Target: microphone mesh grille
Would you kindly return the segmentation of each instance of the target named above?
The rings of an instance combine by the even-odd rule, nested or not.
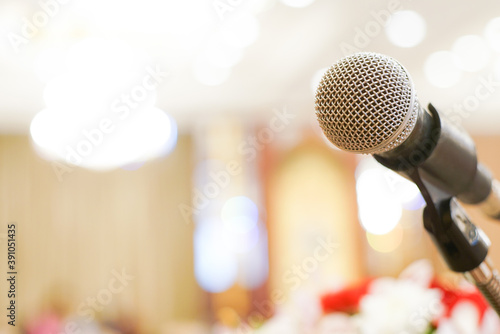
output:
[[[402,65],[392,58],[376,53],[363,52],[346,57],[334,64],[324,75],[317,89],[315,109],[318,120],[326,136],[331,142],[342,150],[360,153],[382,153],[393,149],[401,144],[411,134],[416,122],[419,106],[409,75]]]

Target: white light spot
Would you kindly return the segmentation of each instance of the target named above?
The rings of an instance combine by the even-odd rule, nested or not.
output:
[[[412,210],[417,210],[421,208],[425,203],[425,202],[417,186],[411,181],[388,169],[387,169],[384,176],[389,187],[393,200],[398,201],[405,209]]]
[[[237,259],[231,248],[231,236],[218,220],[211,220],[205,219],[198,222],[194,236],[194,249],[195,275],[199,284],[204,290],[214,293],[219,293],[227,290],[236,282],[238,271],[238,264]]]
[[[376,169],[370,169],[361,173],[357,179],[356,187],[360,221],[364,229],[368,232],[379,235],[387,233],[394,229],[399,222],[402,216],[402,209],[401,204],[394,200],[392,196],[391,191],[385,179],[384,170]]]
[[[426,34],[426,22],[422,16],[414,11],[408,10],[395,12],[391,17],[385,29],[386,35],[390,42],[397,46],[407,48],[413,47],[419,44],[424,38]]]
[[[282,3],[288,6],[296,8],[303,8],[308,6],[312,4],[315,0],[281,0]]]
[[[64,63],[65,58],[65,54],[64,50],[57,48],[50,48],[41,52],[35,61],[35,71],[37,75],[42,82],[46,83],[53,79],[64,72],[65,68]]]
[[[456,66],[466,71],[472,72],[476,72],[486,67],[489,61],[491,53],[486,42],[482,37],[475,35],[466,35],[457,39],[452,48],[452,52],[457,56],[454,58]]]
[[[222,221],[228,230],[238,233],[246,233],[252,230],[257,225],[258,219],[258,209],[255,203],[247,197],[243,196],[236,197],[233,197],[227,200],[222,209],[221,214]]]
[[[462,75],[461,70],[455,66],[457,61],[454,53],[447,51],[439,51],[431,54],[426,60],[424,66],[424,72],[426,77],[430,83],[437,87],[444,88],[451,87],[458,83]]]
[[[231,17],[224,24],[221,33],[224,40],[227,44],[235,47],[242,48],[248,47],[256,41],[259,35],[260,27],[259,22],[254,16],[247,12],[239,12],[238,14]]]
[[[211,65],[215,67],[226,68],[231,67],[237,64],[242,58],[243,53],[241,48],[239,48],[225,44],[215,40],[205,49],[202,52],[200,56],[201,57],[205,58],[206,62]]]
[[[159,71],[146,61],[147,57],[144,53],[133,49],[122,41],[93,38],[78,43],[68,51],[64,58],[64,72],[47,83],[44,92],[44,99],[47,107],[35,116],[30,127],[31,135],[37,151],[45,158],[62,161],[67,164],[98,170],[106,170],[130,165],[138,166],[143,162],[168,153],[175,147],[177,136],[177,127],[174,120],[161,110],[154,108],[156,97],[156,86],[152,82],[152,71]]]
[[[492,19],[487,25],[484,31],[484,35],[490,47],[497,52],[500,52],[500,17],[499,17]]]
[[[217,67],[207,61],[207,59],[203,57],[198,57],[193,66],[193,71],[196,79],[201,83],[208,86],[215,86],[220,85],[228,79],[230,75],[230,68]]]

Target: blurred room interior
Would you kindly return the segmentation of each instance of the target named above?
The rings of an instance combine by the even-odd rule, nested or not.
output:
[[[491,0],[459,1],[204,0],[162,1],[74,0],[0,1],[0,228],[1,310],[7,309],[7,225],[16,223],[17,257],[17,325],[14,329],[2,319],[0,333],[50,333],[36,326],[58,329],[59,321],[71,321],[81,333],[210,333],[248,321],[255,328],[288,303],[309,303],[311,296],[370,277],[395,276],[417,259],[429,259],[438,275],[452,281],[457,278],[448,270],[422,226],[423,199],[415,185],[378,165],[370,155],[353,155],[336,149],[324,136],[316,120],[314,92],[324,71],[337,60],[356,51],[377,51],[398,59],[410,72],[423,105],[430,102],[455,123],[466,128],[476,143],[479,159],[500,177],[500,3]],[[500,266],[500,226],[468,206],[469,214],[491,239],[490,258]]]

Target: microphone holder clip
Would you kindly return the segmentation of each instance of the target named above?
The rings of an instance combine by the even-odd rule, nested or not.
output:
[[[478,227],[474,225],[463,208],[454,197],[444,194],[421,179],[418,168],[405,172],[419,188],[427,204],[423,214],[424,226],[440,253],[451,270],[464,274],[466,279],[477,286],[490,305],[500,317],[500,276],[488,257],[490,242],[485,233]]]

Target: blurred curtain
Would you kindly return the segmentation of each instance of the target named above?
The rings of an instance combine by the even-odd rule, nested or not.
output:
[[[184,220],[179,209],[180,203],[191,204],[191,140],[187,137],[180,137],[176,148],[170,156],[147,164],[134,171],[121,169],[109,172],[94,172],[77,168],[58,179],[52,164],[39,158],[33,150],[27,136],[1,136],[0,141],[0,233],[5,233],[8,222],[16,222],[18,226],[18,304],[22,308],[17,320],[25,320],[36,315],[49,299],[56,297],[63,299],[69,313],[87,311],[86,316],[90,315],[90,301],[101,295],[101,302],[95,314],[96,319],[103,318],[122,312],[137,317],[144,330],[159,330],[164,322],[174,319],[199,319],[202,294],[195,281],[193,271],[193,222]],[[120,292],[105,293],[116,274],[123,272],[132,277]],[[0,291],[6,291],[6,280],[0,280]],[[7,253],[2,251],[2,267]],[[1,298],[2,304],[7,298]]]

